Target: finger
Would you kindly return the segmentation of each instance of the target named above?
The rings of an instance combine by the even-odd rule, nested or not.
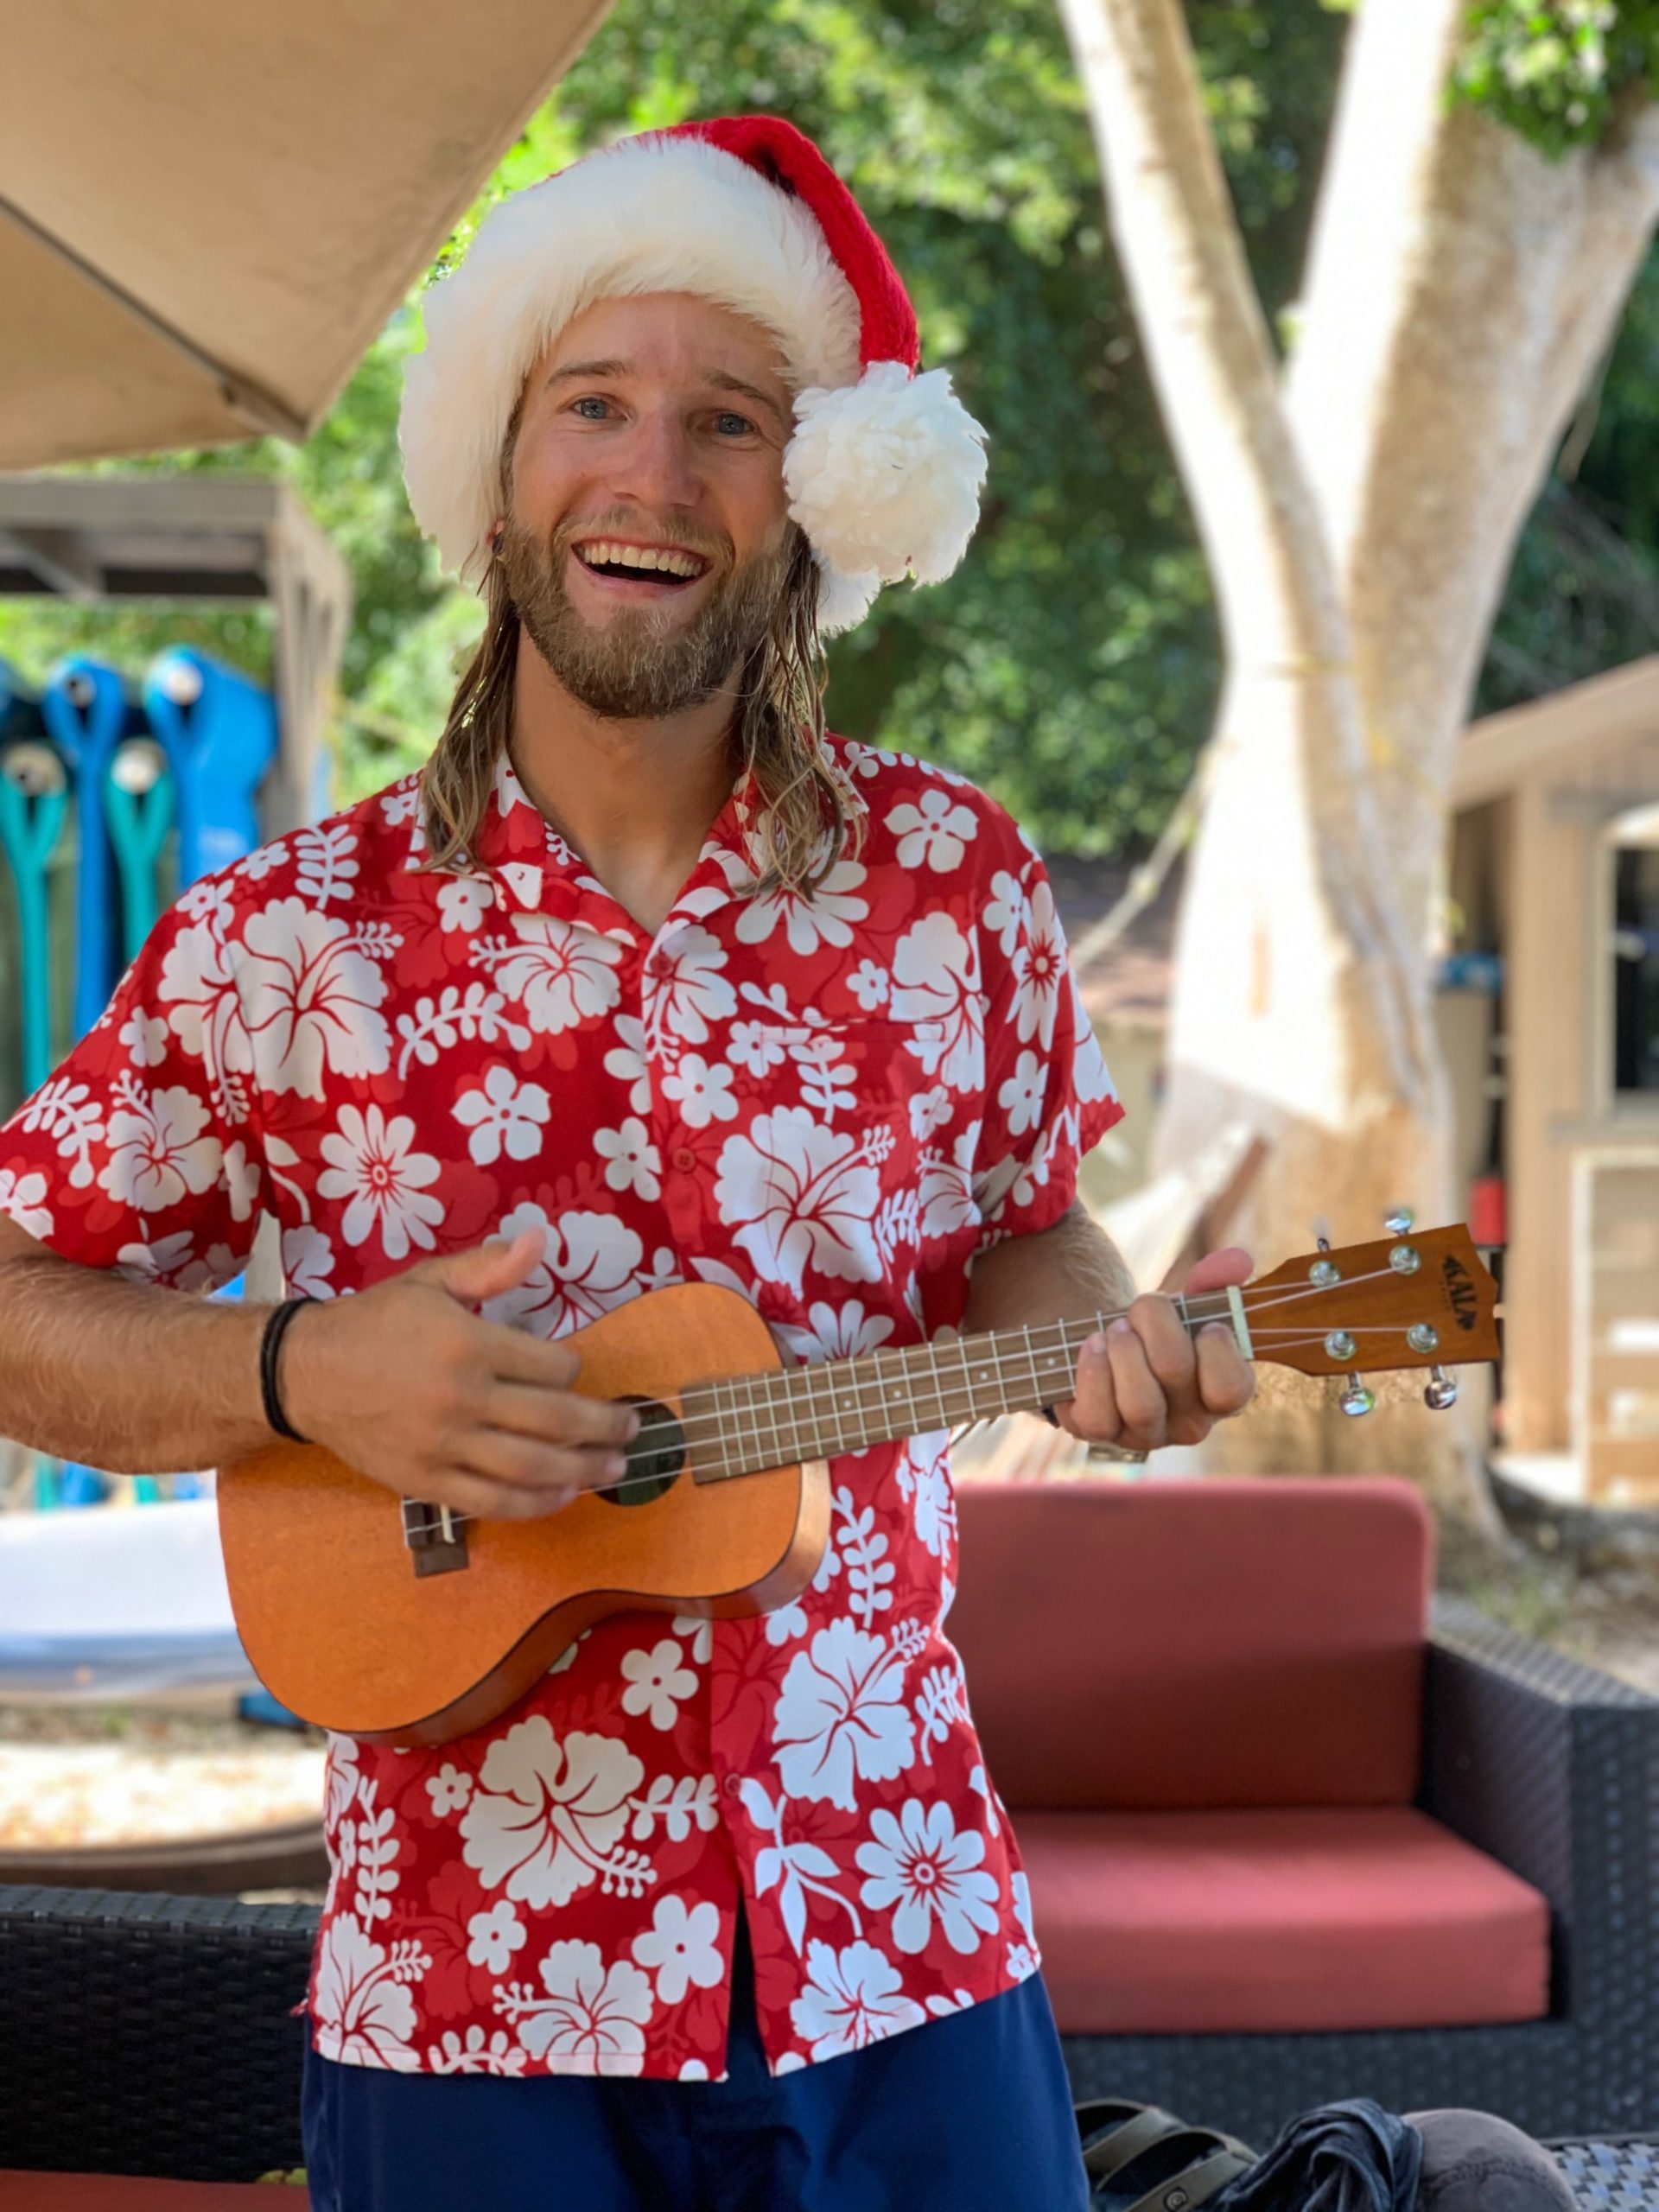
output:
[[[1181,1288],[1185,1296],[1247,1283],[1255,1269],[1251,1254],[1243,1247],[1227,1247],[1201,1256],[1192,1267]]]
[[[1232,1328],[1223,1322],[1207,1325],[1198,1337],[1198,1395],[1203,1408],[1213,1417],[1224,1417],[1241,1412],[1255,1395],[1255,1379],[1253,1369],[1240,1352]]]
[[[432,1491],[442,1492],[441,1503],[465,1519],[526,1519],[560,1511],[578,1493],[571,1487],[534,1490],[492,1481],[459,1466],[449,1465],[434,1472]],[[417,1501],[428,1507],[428,1521],[435,1518],[439,1499],[429,1495]]]
[[[1055,1406],[1056,1418],[1071,1433],[1090,1441],[1115,1442],[1122,1425],[1114,1390],[1112,1370],[1103,1333],[1097,1332],[1086,1338],[1079,1351],[1075,1391],[1071,1402]]]
[[[1126,1317],[1139,1338],[1150,1370],[1170,1403],[1190,1397],[1196,1389],[1197,1357],[1193,1338],[1179,1318],[1173,1300],[1160,1294],[1138,1296]]]
[[[1133,1432],[1139,1441],[1153,1448],[1164,1442],[1168,1408],[1162,1388],[1149,1365],[1142,1342],[1134,1325],[1122,1316],[1109,1325],[1106,1336],[1116,1406],[1124,1427]]]
[[[581,1446],[551,1444],[505,1431],[480,1427],[462,1440],[457,1456],[467,1469],[502,1484],[533,1490],[591,1490],[612,1486],[625,1479],[629,1469],[626,1455],[607,1446]]]
[[[568,1342],[541,1338],[499,1323],[480,1319],[475,1325],[479,1363],[492,1376],[501,1381],[568,1391],[580,1373],[580,1357]]]
[[[478,1401],[477,1412],[479,1427],[508,1432],[549,1443],[619,1446],[630,1441],[639,1433],[640,1419],[637,1408],[618,1402],[587,1397],[568,1390],[516,1382],[491,1382]]]
[[[463,1302],[473,1305],[499,1295],[523,1281],[531,1272],[543,1251],[540,1231],[531,1229],[510,1240],[497,1238],[462,1251],[418,1263],[409,1272],[436,1284]]]

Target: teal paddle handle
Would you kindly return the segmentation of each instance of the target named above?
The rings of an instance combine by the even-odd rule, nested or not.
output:
[[[120,879],[124,961],[131,963],[155,925],[159,907],[158,863],[165,840],[175,817],[174,782],[171,774],[162,774],[144,793],[130,792],[114,779],[112,762],[104,777],[103,806]]]
[[[22,974],[22,1079],[26,1096],[45,1083],[53,1065],[50,1030],[50,970],[48,931],[47,867],[62,830],[67,803],[67,792],[60,791],[30,797],[0,773],[0,842],[10,866],[18,905]]]

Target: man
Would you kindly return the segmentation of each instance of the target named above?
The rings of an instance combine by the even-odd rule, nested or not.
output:
[[[1042,864],[1005,814],[955,775],[824,734],[817,639],[861,618],[883,581],[947,575],[966,546],[984,470],[982,437],[938,372],[922,377],[903,286],[842,185],[789,125],[747,118],[627,141],[506,203],[427,303],[428,347],[411,366],[402,437],[416,513],[487,597],[487,629],[427,769],[190,888],[157,928],[98,1027],[0,1138],[0,1432],[123,1471],[220,1464],[285,1433],[319,1441],[391,1490],[485,1516],[549,1514],[618,1472],[632,1414],[576,1395],[567,1333],[641,1290],[682,1279],[739,1288],[796,1360],[1128,1308],[1084,1346],[1064,1426],[1131,1453],[1198,1439],[1249,1399],[1251,1374],[1227,1327],[1190,1339],[1166,1300],[1141,1297],[1074,1198],[1077,1160],[1121,1113],[1070,976]],[[830,1546],[810,1591],[764,1618],[603,1621],[500,1719],[430,1752],[332,1742],[326,1815],[333,1873],[308,1995],[305,2142],[318,2208],[963,2208],[1082,2204],[1084,2177],[1014,1841],[980,1757],[944,1618],[956,1569],[944,1436],[936,1434],[836,1460]],[[292,1304],[264,1311],[189,1298],[242,1266],[257,1208],[276,1215]],[[1190,1287],[1243,1281],[1247,1254],[1205,1261]]]

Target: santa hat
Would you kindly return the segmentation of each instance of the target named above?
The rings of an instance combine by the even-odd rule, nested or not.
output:
[[[821,570],[820,628],[830,634],[861,620],[883,582],[942,581],[959,564],[976,523],[985,472],[984,433],[957,399],[944,370],[920,374],[916,315],[890,258],[848,189],[810,140],[781,118],[753,116],[691,123],[619,142],[499,203],[485,219],[463,263],[424,296],[425,349],[409,361],[398,431],[411,507],[448,565],[474,582],[488,563],[487,533],[499,508],[499,457],[525,374],[550,339],[599,299],[661,290],[693,291],[753,320],[777,339],[794,394],[795,426],[783,460],[790,512],[813,548]]]

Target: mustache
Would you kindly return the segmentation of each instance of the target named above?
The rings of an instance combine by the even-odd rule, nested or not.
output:
[[[556,527],[548,541],[550,555],[556,558],[564,554],[579,540],[603,537],[623,543],[639,542],[666,546],[697,556],[715,567],[730,567],[733,551],[730,537],[698,532],[685,524],[616,509],[596,516],[566,520]]]

